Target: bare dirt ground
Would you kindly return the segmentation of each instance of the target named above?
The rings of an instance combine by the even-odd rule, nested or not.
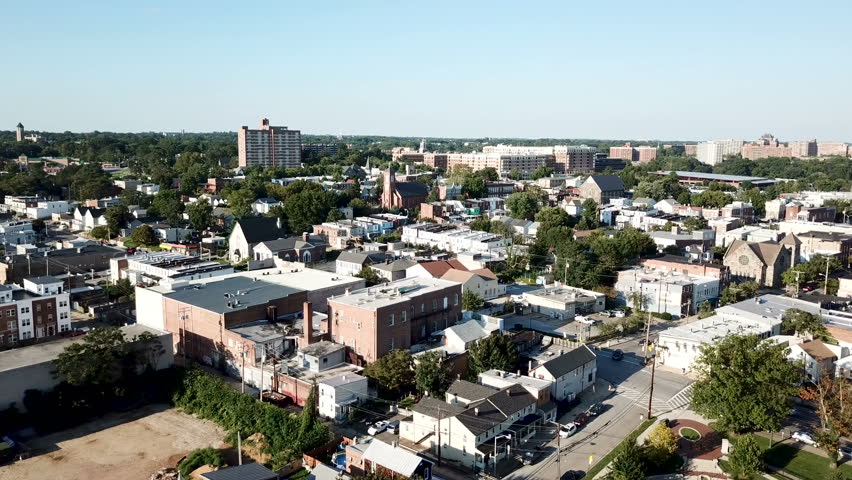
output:
[[[150,405],[131,412],[112,414],[75,428],[27,440],[25,445],[33,451],[33,457],[0,467],[0,480],[41,480],[45,478],[60,478],[64,480],[84,480],[104,478],[119,478],[129,480],[148,480],[152,473],[165,466],[174,466],[177,461],[192,450],[210,446],[217,448],[223,447],[224,431],[214,423],[187,415],[165,405]]]

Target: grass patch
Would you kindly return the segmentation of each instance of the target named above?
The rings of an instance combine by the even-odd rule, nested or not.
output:
[[[692,428],[688,427],[684,427],[679,430],[680,436],[688,440],[693,441],[698,441],[701,437],[700,433],[696,430]]]
[[[826,457],[798,449],[792,445],[784,443],[777,444],[769,449],[769,438],[760,435],[756,437],[759,444],[764,451],[764,460],[767,464],[804,480],[824,480],[829,478],[834,471],[830,466],[830,460]],[[847,464],[838,465],[839,470],[848,476],[852,476],[852,467]]]
[[[310,472],[307,469],[303,468],[298,471],[287,477],[287,480],[301,480],[307,478]]]
[[[398,403],[399,407],[409,409],[413,408],[416,404],[415,398],[412,396],[408,396],[403,399]]]
[[[584,478],[592,479],[610,463],[614,458],[618,450],[628,442],[635,442],[637,437],[656,421],[656,419],[652,418],[644,421],[629,435],[606,455],[597,462],[586,474]]]
[[[730,466],[729,462],[725,460],[719,459],[718,463],[721,469],[726,473],[730,475],[733,470]],[[747,480],[764,480],[765,476],[764,478],[760,473],[754,473],[749,476]]]

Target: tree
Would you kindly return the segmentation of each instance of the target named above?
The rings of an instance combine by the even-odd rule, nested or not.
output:
[[[213,210],[211,205],[207,199],[199,199],[199,200],[191,204],[186,207],[186,212],[188,216],[190,225],[193,229],[199,232],[203,232],[205,230],[212,224],[213,218],[212,212]]]
[[[112,236],[117,236],[120,228],[126,224],[133,217],[126,206],[119,205],[108,208],[104,214],[107,220],[107,226],[109,230],[109,234]]]
[[[475,342],[468,350],[468,359],[470,375],[474,377],[487,370],[496,369],[507,371],[514,371],[518,361],[518,354],[516,346],[510,341],[508,337],[501,335],[491,335]]]
[[[330,210],[336,208],[337,198],[336,194],[324,190],[320,184],[299,181],[286,187],[290,193],[283,202],[283,209],[286,216],[290,231],[298,234],[312,231],[312,226],[326,221]]]
[[[688,217],[684,222],[684,227],[691,232],[694,231],[705,229],[707,228],[708,224],[707,220],[702,217]]]
[[[610,466],[610,473],[607,478],[611,480],[645,480],[645,468],[642,453],[635,440],[631,435],[626,443],[619,448]]]
[[[463,310],[468,311],[477,311],[483,308],[484,304],[484,299],[474,291],[470,289],[465,289],[462,295],[462,304]]]
[[[658,423],[650,433],[646,441],[648,446],[648,455],[649,459],[654,465],[661,466],[665,464],[672,456],[676,454],[677,448],[677,439],[668,426],[664,423]]]
[[[729,456],[729,460],[733,475],[735,479],[748,479],[752,477],[763,469],[762,451],[758,442],[753,434],[748,434],[739,437],[734,443],[733,448]]]
[[[150,208],[153,212],[162,217],[172,226],[176,226],[180,221],[184,209],[184,205],[180,198],[180,194],[175,190],[168,189],[164,189],[155,195]]]
[[[491,221],[486,216],[482,216],[470,222],[470,229],[480,231],[486,232],[490,232],[491,228]]]
[[[699,379],[694,383],[692,405],[696,411],[709,418],[716,418],[721,429],[736,432],[762,430],[773,432],[779,429],[782,421],[789,413],[789,397],[797,392],[795,384],[801,377],[800,367],[787,360],[787,346],[764,341],[756,335],[730,335],[714,345],[704,345],[694,367]]]
[[[89,233],[93,238],[101,240],[105,240],[109,238],[109,231],[108,227],[104,226],[97,226],[92,228]]]
[[[201,449],[197,449],[193,451],[183,460],[179,463],[178,468],[183,478],[190,478],[190,474],[195,470],[204,465],[211,465],[215,467],[219,467],[224,466],[225,462],[221,452],[211,447]]]
[[[300,413],[299,424],[299,435],[302,439],[309,434],[318,420],[317,390],[318,388],[316,383],[314,383],[305,402],[302,412]]]
[[[522,176],[520,172],[517,168],[513,168],[508,174],[508,178],[515,181],[518,181],[522,179]]]
[[[582,211],[580,220],[577,226],[577,230],[592,230],[599,227],[598,206],[594,199],[589,198],[582,203]]]
[[[505,204],[511,216],[520,219],[532,220],[540,208],[538,197],[530,192],[516,192],[507,197]]]
[[[159,244],[159,240],[153,229],[150,225],[145,224],[140,226],[133,230],[130,237],[132,241],[139,245],[144,246],[157,245]]]
[[[553,169],[545,165],[541,165],[533,172],[532,177],[535,180],[542,178],[550,177],[553,173]]]
[[[735,283],[730,284],[727,288],[723,290],[720,296],[720,306],[736,303],[756,296],[759,290],[759,285],[753,281],[748,281],[737,284]]]
[[[365,279],[367,286],[371,286],[385,281],[375,270],[367,266],[365,266],[354,276]]]
[[[535,215],[535,219],[539,224],[537,236],[545,234],[552,229],[561,227],[570,228],[572,225],[572,219],[564,209],[556,207],[544,207]]]
[[[480,176],[472,175],[465,178],[462,183],[462,193],[466,195],[470,198],[481,198],[487,195],[486,180]]]
[[[413,367],[413,360],[408,350],[397,349],[390,352],[366,367],[364,371],[364,375],[376,381],[381,388],[388,392],[392,392],[399,394],[410,391],[415,385],[415,379]]]
[[[837,462],[837,449],[840,443],[840,438],[852,435],[852,384],[844,379],[844,374],[834,378],[829,372],[822,372],[819,381],[814,384],[807,385],[800,390],[799,395],[802,399],[816,403],[821,426],[815,437],[820,448],[824,449],[835,466]]]
[[[227,194],[227,201],[231,214],[237,219],[245,218],[252,215],[253,211],[252,206],[256,198],[255,193],[248,189],[245,188],[233,190]]]
[[[783,335],[810,335],[815,338],[824,339],[829,338],[829,333],[824,325],[820,315],[810,313],[799,309],[793,308],[784,312],[781,327]]]
[[[448,370],[443,366],[443,356],[438,352],[433,350],[423,354],[418,358],[414,373],[417,390],[424,395],[428,392],[433,398],[442,398],[450,382],[450,378]]]
[[[62,380],[76,386],[89,385],[103,385],[112,384],[122,376],[122,361],[128,356],[128,343],[122,331],[116,327],[93,329],[84,336],[82,342],[69,345],[60,353],[54,363],[56,370],[56,375]]]

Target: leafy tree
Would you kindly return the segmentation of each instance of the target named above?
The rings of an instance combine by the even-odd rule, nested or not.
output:
[[[117,236],[120,228],[134,217],[129,212],[127,207],[122,205],[118,205],[108,208],[104,214],[107,220],[107,226],[111,236]]]
[[[135,289],[127,277],[118,281],[113,285],[107,285],[105,288],[106,292],[111,299],[114,299],[122,297],[129,297],[135,293]]]
[[[537,235],[545,234],[552,229],[561,227],[570,228],[573,220],[567,212],[561,208],[555,207],[543,207],[535,216],[535,220],[540,223]]]
[[[823,323],[821,316],[798,309],[794,308],[786,311],[783,315],[781,328],[782,334],[789,335],[810,335],[815,338],[825,339],[829,337],[829,333]]]
[[[132,241],[139,245],[146,246],[157,245],[159,244],[159,240],[153,229],[150,225],[145,224],[140,226],[133,230],[130,237]]]
[[[199,200],[191,204],[186,207],[186,212],[188,216],[190,225],[193,229],[199,232],[202,232],[208,228],[213,222],[212,207],[207,199],[199,199]]]
[[[823,372],[818,382],[802,387],[799,394],[802,399],[813,402],[817,407],[817,412],[820,418],[821,426],[815,437],[818,444],[832,461],[835,466],[838,460],[837,453],[841,437],[849,437],[852,433],[852,383],[845,380],[843,375],[834,377],[828,372]]]
[[[510,179],[516,181],[522,180],[522,176],[520,172],[516,167],[509,172],[508,177]]]
[[[369,213],[369,204],[361,198],[354,198],[349,202],[348,206],[353,209],[353,215],[357,217],[365,215]]]
[[[532,220],[540,208],[539,200],[537,196],[530,192],[523,191],[525,192],[517,192],[512,194],[507,197],[505,204],[511,216],[520,219]]]
[[[450,382],[450,378],[448,370],[444,367],[442,355],[438,352],[433,350],[422,354],[418,359],[414,373],[417,390],[422,394],[429,393],[432,397],[441,398],[444,394]]]
[[[592,230],[597,228],[600,226],[598,214],[598,203],[593,199],[589,198],[582,203],[582,211],[580,220],[577,226],[577,230]]]
[[[175,226],[180,222],[181,216],[184,210],[184,205],[177,190],[165,189],[155,195],[150,208],[154,213],[164,218],[170,225]]]
[[[471,222],[469,226],[473,230],[481,231],[486,232],[490,232],[492,222],[485,216],[481,216]]]
[[[330,211],[336,208],[337,198],[336,194],[324,190],[319,184],[300,181],[286,187],[290,193],[283,201],[283,209],[286,216],[290,231],[298,234],[311,231],[313,225],[320,224],[326,220]]]
[[[314,383],[305,402],[303,409],[299,417],[299,436],[303,437],[309,434],[313,429],[318,421],[318,410],[317,385]]]
[[[518,361],[518,352],[516,346],[510,341],[508,337],[501,335],[491,335],[475,342],[468,350],[468,357],[470,376],[475,377],[485,371],[492,369],[497,369],[507,371],[514,371]]]
[[[786,285],[798,287],[801,283],[806,283],[813,282],[824,277],[827,269],[829,274],[841,268],[840,262],[836,258],[817,255],[807,261],[799,264],[792,268],[787,270],[782,273],[782,279]]]
[[[676,454],[677,448],[677,439],[668,426],[664,423],[658,423],[650,433],[646,442],[649,448],[648,453],[649,460],[655,465],[660,466],[664,465],[672,456]]]
[[[465,178],[462,183],[462,192],[470,198],[481,198],[487,196],[486,180],[480,176],[472,175]]]
[[[550,177],[553,173],[553,169],[545,165],[540,166],[533,172],[532,177],[535,180],[542,178]]]
[[[753,281],[745,281],[747,282],[736,283],[732,283],[726,288],[722,292],[720,296],[720,306],[736,303],[756,296],[759,290],[759,285]]]
[[[120,196],[121,205],[128,207],[133,206],[138,206],[142,208],[148,208],[151,203],[151,196],[137,190],[124,190]]]
[[[397,349],[390,352],[366,367],[364,371],[364,375],[376,381],[381,388],[388,392],[401,393],[410,391],[415,385],[415,376],[413,366],[413,360],[408,350]]]
[[[716,418],[722,429],[736,432],[757,430],[776,431],[781,427],[781,421],[789,414],[789,397],[797,392],[795,384],[801,376],[800,368],[787,360],[787,346],[766,342],[754,335],[731,335],[714,345],[704,346],[694,368],[699,378],[694,384],[692,406],[696,411],[709,418]]]
[[[708,227],[708,223],[706,219],[702,217],[688,217],[684,222],[684,227],[691,232],[694,231],[706,229]]]
[[[365,279],[368,286],[372,286],[381,283],[385,281],[375,270],[369,267],[365,266],[354,276]]]
[[[89,232],[92,237],[96,239],[102,240],[106,240],[110,236],[108,227],[104,226],[97,226],[93,228]]]
[[[462,304],[463,310],[468,311],[477,311],[483,308],[485,302],[482,297],[472,290],[466,289],[462,295]]]
[[[617,453],[610,466],[609,480],[645,480],[645,468],[644,461],[641,449],[636,444],[634,439],[623,444],[618,450]]]
[[[762,451],[758,442],[753,434],[740,436],[734,443],[733,448],[729,456],[730,465],[733,471],[733,475],[735,479],[749,479],[759,472],[763,469]]]
[[[233,190],[227,194],[227,202],[231,213],[237,220],[251,216],[253,213],[252,205],[257,197],[253,192],[247,189],[236,189],[238,190]]]
[[[82,342],[70,344],[58,356],[54,363],[56,374],[60,379],[72,385],[101,385],[112,384],[122,376],[123,367],[122,363],[127,359],[129,353],[127,340],[121,330],[115,327],[93,329],[85,335]]]
[[[208,447],[209,448],[197,449],[192,452],[177,466],[183,478],[190,478],[190,474],[195,470],[204,465],[210,465],[216,467],[222,467],[225,463],[223,456],[218,450]]]

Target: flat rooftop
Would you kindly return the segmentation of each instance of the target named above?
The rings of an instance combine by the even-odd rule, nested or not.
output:
[[[543,299],[560,301],[566,303],[582,301],[592,301],[599,297],[603,296],[603,294],[570,286],[551,286],[524,293],[524,297],[535,297]]]
[[[492,369],[487,371],[480,373],[480,377],[490,377],[512,383],[537,389],[542,389],[551,388],[552,382],[541,379],[537,379],[529,376],[519,375],[515,373],[507,372],[495,369]]]
[[[409,301],[422,295],[441,291],[447,288],[459,286],[458,283],[435,278],[409,278],[395,281],[382,285],[355,290],[347,294],[331,297],[327,300],[340,304],[356,306],[366,309],[373,310],[390,305]],[[455,300],[449,299],[450,303]]]
[[[684,171],[675,171],[674,173],[681,178],[688,178],[701,179],[710,181],[731,182],[771,183],[775,183],[775,181],[764,177],[746,176],[708,173]],[[657,174],[665,176],[671,174],[671,171],[658,171]]]
[[[718,313],[724,313],[733,316],[741,315],[743,312],[764,318],[771,319],[776,319],[789,309],[794,308],[818,315],[822,315],[825,311],[816,304],[802,300],[784,296],[767,294],[733,304],[720,307],[715,311]]]
[[[62,338],[52,341],[23,347],[15,348],[0,352],[0,372],[8,371],[52,361],[67,347],[73,344],[82,342],[86,335],[69,338]],[[133,324],[120,328],[127,338],[132,338],[146,332],[151,333],[159,337],[167,333],[160,330],[139,324]]]
[[[357,284],[363,284],[363,279],[320,270],[295,266],[291,268],[272,268],[242,272],[236,272],[214,277],[186,281],[186,286],[179,286],[170,288],[166,286],[156,286],[149,289],[165,294],[189,288],[193,285],[201,285],[236,278],[245,278],[250,280],[256,278],[264,282],[306,291],[313,291],[336,286],[353,286]]]
[[[734,321],[724,319],[718,315],[670,328],[660,332],[659,336],[702,343],[712,343],[730,335],[748,335],[753,334],[757,335],[766,332],[770,327],[768,325],[741,319]]]
[[[165,297],[176,301],[219,314],[242,310],[249,307],[260,305],[265,305],[271,301],[292,295],[303,290],[265,281],[244,277],[234,277],[230,278],[214,277],[221,280],[190,287],[186,287],[171,293],[166,294]],[[231,302],[231,307],[227,306]]]

